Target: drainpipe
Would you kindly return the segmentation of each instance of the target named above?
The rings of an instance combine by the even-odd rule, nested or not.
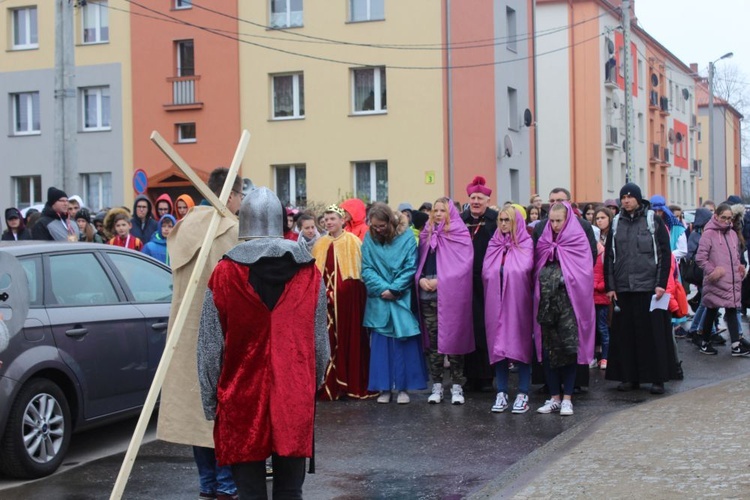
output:
[[[533,193],[539,193],[539,165],[538,130],[537,126],[538,120],[538,105],[537,82],[537,59],[536,28],[536,0],[532,0],[532,56],[533,74],[532,89],[534,102],[534,106],[532,119],[534,139],[534,187],[532,190]]]
[[[452,65],[451,30],[451,0],[445,0],[444,6],[446,14],[445,21],[446,44],[447,100],[447,110],[448,172],[448,195],[450,199],[454,199],[454,157],[453,134],[452,86],[452,69],[450,69]]]

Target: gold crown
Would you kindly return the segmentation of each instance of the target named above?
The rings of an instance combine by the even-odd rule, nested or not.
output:
[[[342,217],[342,219],[345,215],[345,211],[337,205],[335,204],[331,204],[325,209],[325,213],[335,213]]]

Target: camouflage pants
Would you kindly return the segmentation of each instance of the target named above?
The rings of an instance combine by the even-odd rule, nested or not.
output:
[[[439,353],[437,348],[438,338],[437,301],[420,301],[422,320],[429,336],[430,346],[426,351],[431,377],[433,383],[442,383],[444,372],[444,359],[446,355]],[[458,384],[463,386],[466,382],[464,374],[464,355],[447,355],[450,365],[450,375],[453,384]]]

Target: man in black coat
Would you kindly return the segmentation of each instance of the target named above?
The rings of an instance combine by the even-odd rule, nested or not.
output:
[[[467,227],[472,238],[474,252],[473,271],[473,322],[476,350],[465,356],[465,374],[468,380],[468,389],[480,390],[489,392],[493,391],[492,385],[494,371],[490,364],[486,337],[484,312],[485,308],[482,275],[483,262],[489,242],[497,228],[497,221],[498,213],[488,207],[492,190],[486,186],[486,180],[478,175],[467,187],[467,194],[469,198],[469,208],[460,215]]]
[[[36,240],[59,241],[71,241],[75,242],[79,241],[79,230],[76,222],[69,219],[68,210],[68,198],[66,192],[51,186],[48,190],[47,201],[42,212],[42,216],[32,228],[31,239]]]

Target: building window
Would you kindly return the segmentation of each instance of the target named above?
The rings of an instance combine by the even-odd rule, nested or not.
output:
[[[380,20],[384,20],[384,0],[350,0],[350,21],[353,22]]]
[[[643,71],[643,60],[639,58],[638,57],[637,66],[637,73],[638,87],[643,90],[643,82],[645,79]]]
[[[14,206],[20,209],[27,208],[34,205],[43,203],[42,196],[42,187],[41,176],[24,176],[12,178],[14,189]]]
[[[14,135],[27,135],[40,133],[40,113],[39,92],[27,92],[23,93],[11,94],[13,113],[13,127]]]
[[[275,192],[282,203],[286,206],[303,206],[307,204],[306,181],[306,169],[305,165],[287,165],[283,166],[273,166],[275,175]]]
[[[354,185],[355,197],[359,198],[367,202],[379,201],[384,203],[388,203],[388,174],[387,161],[372,161],[368,162],[354,162]]]
[[[637,116],[638,138],[640,142],[644,142],[644,117],[643,113],[639,112]]]
[[[112,206],[112,173],[89,173],[81,175],[83,187],[84,204],[91,209],[97,211]]]
[[[506,46],[509,51],[516,52],[517,50],[517,28],[516,11],[510,7],[506,7],[506,16],[507,38],[507,42]]]
[[[277,75],[272,77],[273,85],[273,116],[275,119],[296,118],[302,118],[305,116],[304,93],[304,75],[300,73],[285,75]]]
[[[177,124],[177,143],[193,143],[197,142],[196,131],[196,123],[183,123],[181,124]]]
[[[83,44],[103,43],[109,41],[108,6],[106,0],[94,2],[89,0],[88,2],[84,3],[82,12],[83,32]]]
[[[81,89],[82,103],[83,131],[111,130],[110,104],[110,92],[109,87],[92,87]]]
[[[191,9],[192,7],[192,0],[175,0],[174,8],[177,9]]]
[[[13,34],[13,49],[17,50],[38,48],[37,7],[26,7],[12,10]]]
[[[270,22],[270,27],[275,28],[299,27],[303,25],[303,0],[270,0],[271,9]]]
[[[176,46],[176,54],[177,58],[176,65],[176,76],[180,77],[189,76],[195,76],[194,48],[194,44],[193,40],[183,40],[175,42]]]
[[[353,97],[353,109],[354,113],[381,113],[387,111],[386,96],[386,76],[385,67],[377,67],[373,68],[352,69]]]
[[[508,103],[508,128],[511,130],[518,130],[519,126],[518,101],[517,94],[517,90],[511,87],[507,87]]]

